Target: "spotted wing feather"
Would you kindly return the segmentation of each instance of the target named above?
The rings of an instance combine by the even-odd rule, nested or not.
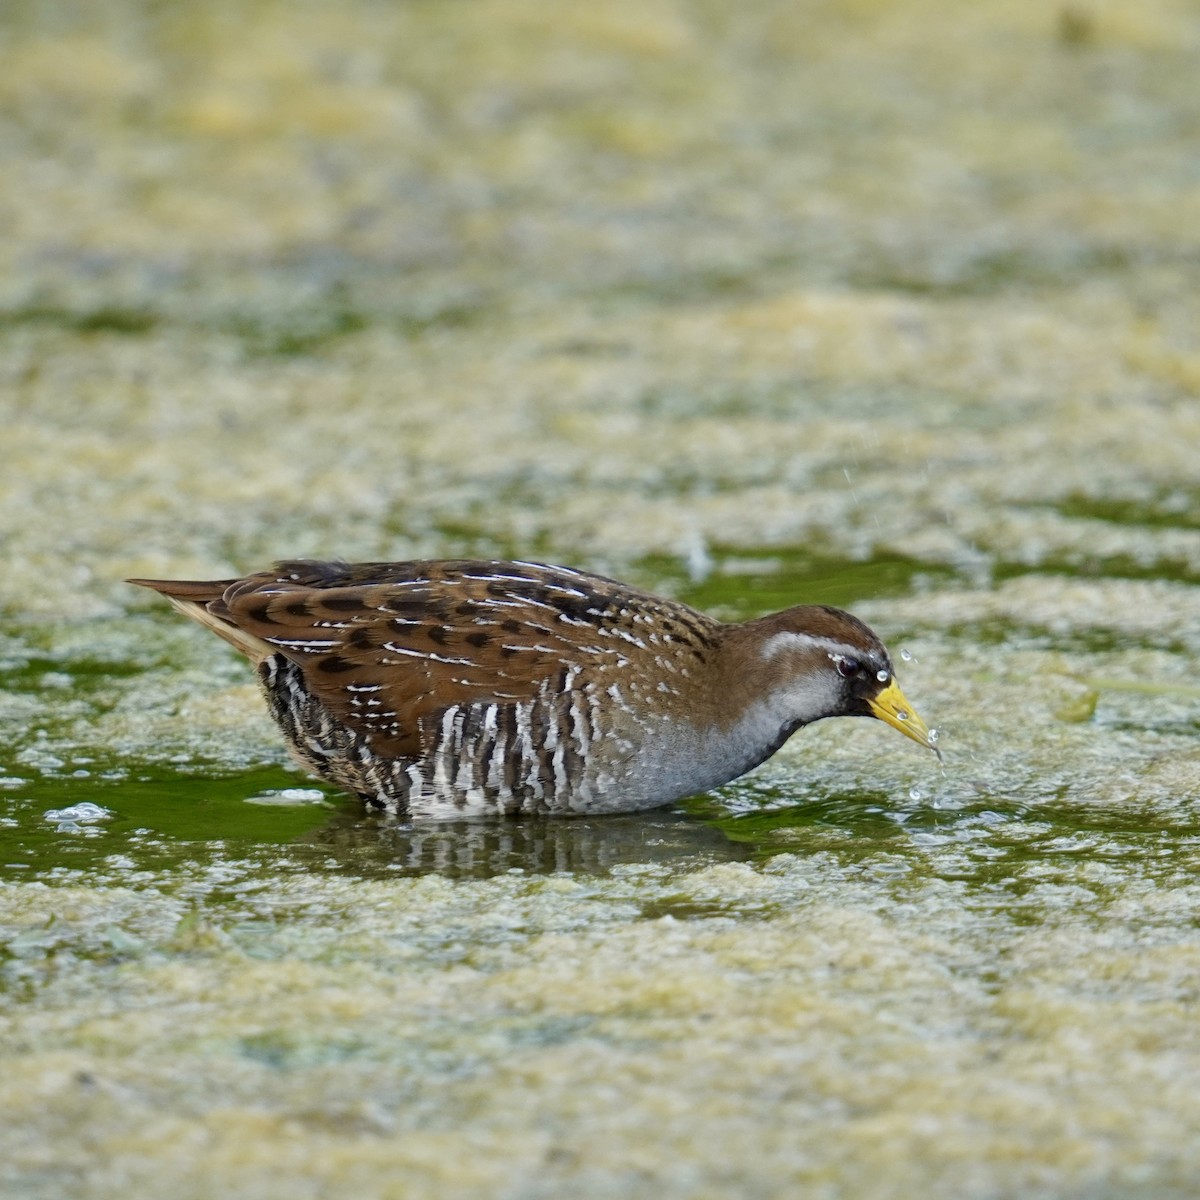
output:
[[[339,721],[367,735],[377,753],[415,759],[424,751],[423,738],[452,706],[505,705],[531,700],[544,687],[562,688],[573,665],[587,665],[593,677],[622,664],[631,606],[645,605],[649,598],[601,577],[531,564],[455,562],[358,565],[290,563],[235,583],[207,607],[212,614],[271,647],[301,667],[308,687]],[[683,606],[665,603],[684,619],[699,617]]]

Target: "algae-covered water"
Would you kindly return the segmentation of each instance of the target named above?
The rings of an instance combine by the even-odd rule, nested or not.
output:
[[[328,4],[9,1],[0,16],[0,765],[0,1193],[9,1198],[589,1197],[1193,1197],[1200,1189],[1200,545],[1200,14],[1188,3],[938,3],[474,0]],[[550,559],[615,574],[734,620],[808,600],[851,606],[887,638],[910,700],[941,735],[945,766],[876,722],[831,722],[806,730],[746,780],[662,812],[601,820],[410,827],[360,810],[289,767],[243,662],[125,576],[227,577],[295,554],[372,558],[477,555]]]

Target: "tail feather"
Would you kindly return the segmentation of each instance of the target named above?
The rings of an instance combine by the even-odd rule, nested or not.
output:
[[[148,588],[167,596],[189,601],[204,602],[220,598],[228,588],[239,580],[198,581],[161,580],[138,578],[132,578],[125,581],[130,584]]]
[[[191,581],[128,579],[128,583],[149,588],[165,596],[177,610],[227,641],[257,665],[274,652],[275,648],[261,639],[241,629],[229,619],[228,610],[222,601],[225,591],[239,580],[211,581]]]

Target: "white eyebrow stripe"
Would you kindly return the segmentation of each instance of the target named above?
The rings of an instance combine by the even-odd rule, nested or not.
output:
[[[762,646],[761,652],[763,659],[771,659],[789,647],[794,646],[823,650],[833,659],[842,658],[871,659],[873,651],[852,646],[846,643],[824,637],[785,630],[771,636]]]

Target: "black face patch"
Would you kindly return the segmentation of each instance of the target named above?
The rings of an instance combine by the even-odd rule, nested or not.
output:
[[[854,676],[844,678],[844,693],[847,711],[853,714],[869,715],[871,711],[868,703],[893,682],[890,663],[875,654],[860,660],[860,669]],[[885,677],[882,681],[879,677],[882,672]]]

